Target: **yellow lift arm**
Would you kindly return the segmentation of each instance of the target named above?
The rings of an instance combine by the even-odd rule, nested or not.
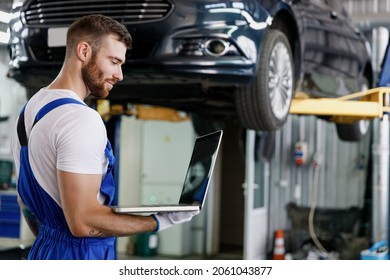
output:
[[[124,109],[122,105],[110,105],[109,100],[105,99],[98,99],[97,102],[97,110],[103,119],[109,119],[113,115],[122,115],[122,114],[135,116],[137,119],[150,120],[156,120],[176,122],[186,121],[190,119],[188,116],[174,109],[164,107],[156,106],[141,105],[137,105],[130,109]]]
[[[354,121],[365,119],[382,118],[383,114],[390,112],[390,107],[384,104],[390,104],[390,88],[386,87],[378,87],[365,91],[359,92],[336,98],[293,98],[289,113],[291,114],[306,115],[329,116],[330,120],[337,123],[350,123]],[[97,110],[104,118],[113,115],[123,114],[134,115],[139,119],[152,120],[183,121],[188,120],[189,116],[184,116],[177,111],[173,109],[155,106],[149,106],[139,105],[131,110],[126,110],[121,106],[110,106],[110,102],[106,99],[97,101]],[[305,94],[300,95],[305,97]]]
[[[293,98],[290,110],[290,114],[311,115],[316,115],[331,116],[332,121],[340,123],[349,123],[355,121],[364,119],[381,118],[385,112],[390,112],[390,107],[384,105],[388,103],[390,92],[390,88],[386,87],[378,87],[365,91],[354,93],[337,98],[305,98],[307,99]]]

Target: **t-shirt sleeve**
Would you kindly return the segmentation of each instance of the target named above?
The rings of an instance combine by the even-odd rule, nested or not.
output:
[[[70,116],[66,116],[67,123],[60,122],[57,124],[63,126],[58,130],[59,132],[54,142],[56,146],[57,153],[57,169],[68,172],[87,174],[104,174],[105,168],[107,162],[105,154],[105,149],[107,141],[106,129],[100,115],[95,111],[89,108],[84,108],[81,110],[77,110],[69,112]]]

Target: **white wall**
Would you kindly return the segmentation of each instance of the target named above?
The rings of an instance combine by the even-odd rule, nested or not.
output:
[[[0,123],[0,160],[8,160],[13,161],[11,143],[12,132],[14,129],[17,118],[21,109],[27,100],[25,89],[13,80],[7,78],[8,64],[8,53],[5,46],[0,45],[0,119],[4,119]],[[21,218],[20,237],[19,239],[0,238],[0,242],[3,247],[10,247],[29,246],[33,242],[34,237],[23,218]],[[9,190],[12,192],[16,190]]]
[[[22,107],[26,101],[26,96],[25,89],[13,80],[7,78],[8,64],[8,53],[5,46],[0,45],[0,118],[4,119],[8,117],[7,121],[0,121],[0,159],[12,160],[11,145],[11,136],[10,132],[13,130],[16,119]]]
[[[133,117],[123,116],[121,120],[119,195],[119,204],[125,205],[130,204],[177,203],[179,198],[186,170],[188,166],[194,141],[195,134],[190,121],[177,122],[157,121],[149,121],[138,120]],[[162,255],[179,256],[193,253],[191,223],[178,226],[163,232],[159,233],[158,252]],[[118,253],[125,253],[130,243],[134,241],[134,237],[123,237],[118,240]]]

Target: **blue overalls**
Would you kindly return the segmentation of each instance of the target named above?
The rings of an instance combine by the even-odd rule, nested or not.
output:
[[[92,260],[111,259],[115,259],[115,237],[104,238],[94,237],[79,238],[72,235],[67,224],[62,208],[51,198],[39,184],[35,178],[28,159],[28,141],[25,130],[24,115],[24,107],[19,117],[17,128],[19,141],[21,146],[20,155],[20,168],[18,182],[18,193],[22,200],[40,221],[39,233],[29,252],[28,259],[42,259],[46,260],[57,259],[67,260],[71,259],[84,260],[88,259]],[[107,172],[102,181],[100,190],[106,198],[104,204],[108,206],[112,203],[115,192],[115,188],[112,170],[114,164],[115,158],[109,141],[107,141],[105,152],[109,162]],[[38,113],[35,118],[33,126],[50,111],[61,105],[72,103],[86,105],[72,98],[62,98],[53,101],[45,105]]]

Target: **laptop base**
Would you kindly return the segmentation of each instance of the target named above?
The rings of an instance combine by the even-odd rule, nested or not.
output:
[[[145,206],[137,206],[133,207],[129,206],[129,207],[124,206],[118,207],[114,206],[110,208],[116,213],[130,214],[143,213],[149,213],[170,212],[188,212],[200,210],[200,206],[198,205],[165,205],[167,206],[161,205],[157,205],[155,206],[151,205]]]

